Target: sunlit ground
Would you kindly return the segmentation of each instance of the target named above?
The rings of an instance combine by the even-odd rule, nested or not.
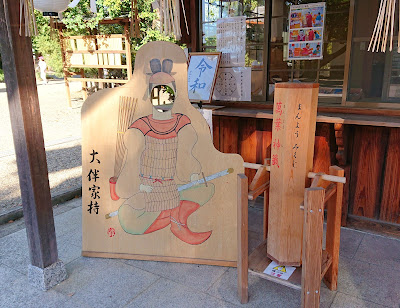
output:
[[[49,178],[52,195],[75,189],[81,186],[81,129],[80,114],[81,106],[83,102],[81,98],[81,83],[75,82],[70,84],[71,93],[73,98],[72,108],[68,108],[64,82],[61,80],[50,80],[49,85],[42,85],[40,81],[38,84],[38,91],[44,138],[45,142],[49,173]],[[0,152],[0,175],[3,180],[0,184],[0,214],[4,212],[21,206],[17,167],[16,164],[7,96],[5,84],[0,82],[0,129],[1,133]]]

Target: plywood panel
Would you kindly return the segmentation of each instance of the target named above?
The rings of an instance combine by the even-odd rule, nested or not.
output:
[[[308,172],[312,170],[318,94],[318,84],[297,84],[286,83],[277,85],[275,90],[271,158],[270,191],[268,222],[268,243],[267,252],[269,257],[282,265],[301,265],[303,221],[304,214],[300,207],[304,197],[304,190],[308,181],[307,176]]]
[[[380,202],[383,167],[388,137],[388,131],[386,128],[374,127],[365,127],[357,126],[354,131],[354,138],[352,164],[350,191],[350,204],[352,214],[372,218],[379,218],[379,204]]]
[[[183,262],[207,264],[235,264],[237,257],[237,173],[244,173],[243,160],[239,155],[221,153],[214,148],[209,128],[204,118],[189,102],[187,88],[187,70],[186,57],[179,46],[166,42],[151,42],[142,47],[137,54],[133,77],[126,85],[117,88],[101,90],[90,96],[82,107],[82,125],[83,239],[83,250],[86,255],[97,256],[126,257],[160,260],[179,260]],[[156,84],[166,84],[177,91],[172,111],[160,112],[153,108],[149,94]],[[236,141],[236,147],[229,148],[224,142],[225,150],[237,152],[237,133],[228,127],[230,119],[221,130],[227,133],[226,143],[230,138]],[[217,175],[214,179],[206,178],[211,175]],[[191,189],[184,186],[191,183]]]
[[[386,221],[397,223],[400,223],[400,129],[396,128],[392,128],[390,132],[385,163],[385,170],[383,178],[383,189],[380,213],[380,219]]]

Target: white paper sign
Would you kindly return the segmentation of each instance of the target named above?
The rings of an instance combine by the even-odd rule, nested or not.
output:
[[[246,51],[245,47],[246,41],[246,16],[240,16],[236,17],[222,18],[217,20],[217,51],[222,52],[220,67],[245,66],[245,55]]]
[[[202,101],[209,102],[211,98],[214,82],[218,68],[219,60],[219,55],[215,54],[212,55],[208,54],[200,54],[190,54],[190,61],[188,69],[188,92],[190,101]]]
[[[213,100],[237,101],[251,101],[251,67],[234,67],[232,68],[221,68],[219,69],[214,91]]]
[[[295,267],[287,266],[282,266],[278,265],[275,261],[272,261],[264,271],[265,274],[279,278],[284,280],[288,280],[295,270],[296,269]]]

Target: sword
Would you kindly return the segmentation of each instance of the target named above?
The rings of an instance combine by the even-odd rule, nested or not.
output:
[[[230,174],[233,173],[234,169],[233,168],[229,168],[227,169],[226,169],[203,178],[180,186],[178,188],[178,192],[189,189],[190,188],[194,186],[202,184],[206,184],[207,186],[207,182]],[[118,210],[105,215],[105,218],[108,219],[110,218],[118,215],[118,211]]]

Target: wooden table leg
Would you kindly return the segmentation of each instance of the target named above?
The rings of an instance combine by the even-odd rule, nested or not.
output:
[[[247,177],[243,174],[238,174],[238,216],[238,261],[237,265],[238,281],[238,294],[240,302],[244,304],[248,302],[248,181]]]
[[[301,300],[303,308],[318,308],[320,300],[321,271],[322,255],[323,224],[324,212],[324,203],[325,189],[318,187],[313,188],[309,188],[305,190],[304,209],[303,243],[302,258],[302,287]]]
[[[336,290],[337,288],[338,269],[339,261],[340,233],[341,222],[342,206],[343,190],[344,184],[337,183],[337,189],[336,194],[329,199],[327,203],[328,212],[327,215],[326,247],[326,251],[331,255],[332,259],[332,263],[325,275],[324,280],[325,283],[330,290]],[[344,171],[342,168],[335,166],[331,166],[329,172],[331,175],[340,176],[344,177]]]

